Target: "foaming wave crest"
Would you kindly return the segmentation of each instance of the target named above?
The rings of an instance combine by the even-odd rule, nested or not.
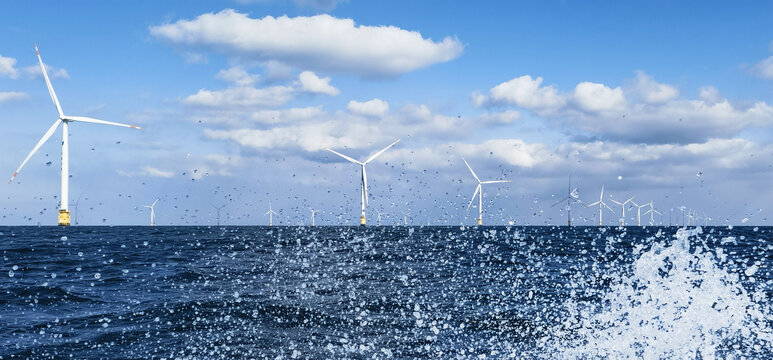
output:
[[[771,346],[773,338],[769,324],[770,309],[764,303],[765,296],[762,292],[750,293],[742,285],[740,275],[730,271],[723,266],[724,256],[721,248],[713,252],[698,238],[702,231],[700,227],[690,230],[679,228],[671,245],[662,242],[654,243],[648,251],[638,248],[633,251],[638,257],[630,274],[612,274],[612,286],[595,301],[581,305],[573,300],[566,303],[569,315],[557,335],[570,341],[561,344],[559,351],[564,357],[579,358],[707,359],[722,358],[739,358],[756,353]]]

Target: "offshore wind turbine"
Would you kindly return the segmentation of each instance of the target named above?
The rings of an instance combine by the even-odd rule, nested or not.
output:
[[[319,210],[309,209],[311,213],[311,226],[315,226],[315,213],[319,212]]]
[[[361,166],[361,210],[360,225],[365,227],[366,223],[365,207],[368,205],[367,182],[367,177],[366,172],[365,165],[373,160],[378,156],[388,149],[396,144],[401,139],[398,139],[383,149],[369,157],[368,159],[363,162],[358,161],[350,157],[335,151],[329,148],[325,148],[325,150],[329,151],[349,161]]]
[[[211,206],[216,209],[217,213],[216,222],[216,226],[220,226],[220,210],[226,206],[225,204],[220,206],[220,207],[213,205],[215,204],[210,203]]]
[[[273,215],[278,215],[277,213],[273,211],[271,202],[269,210],[264,216],[268,215],[269,217],[269,226],[273,226]]]
[[[580,203],[583,202],[579,199],[579,195],[576,187],[573,191],[571,188],[571,177],[569,177],[568,196],[563,199],[556,202],[550,207],[553,207],[564,201],[568,202],[566,206],[567,214],[567,225],[571,227],[571,203],[574,202]]]
[[[630,202],[632,202],[635,197],[635,195],[627,200],[621,203],[613,199],[609,199],[616,204],[620,205],[622,207],[622,211],[621,226],[625,226],[625,219],[626,221],[625,213],[626,207],[625,205]]]
[[[650,225],[654,225],[654,214],[656,213],[662,216],[662,214],[654,208],[653,202],[651,200],[648,204],[644,204],[650,206],[650,209],[644,213],[645,215],[649,213],[651,218],[650,223]]]
[[[641,209],[644,207],[650,205],[648,204],[638,205],[637,203],[632,201],[633,205],[637,207],[637,226],[641,226]],[[645,214],[646,216],[646,213]]]
[[[160,199],[156,199],[152,204],[153,205],[146,205],[143,207],[151,209],[150,210],[150,226],[154,226],[154,216],[155,218],[154,211],[154,207],[159,200]]]
[[[45,67],[36,45],[35,49],[44,78],[51,98],[58,112],[58,116],[53,125],[49,128],[13,174],[9,182],[10,184],[27,162],[35,153],[53,134],[61,123],[62,126],[61,175],[61,185],[60,208],[58,214],[58,225],[63,226],[70,226],[69,195],[69,148],[68,129],[69,123],[74,122],[94,123],[117,126],[135,128],[140,129],[136,126],[112,122],[81,116],[72,116],[64,114],[46,71]]]
[[[403,225],[407,226],[407,215],[409,214],[403,211],[400,212],[404,215],[404,221]]]
[[[377,226],[381,226],[381,219],[382,215],[381,211],[377,210],[376,209],[377,215]]]
[[[603,212],[602,214],[603,207],[605,207],[610,211],[613,213],[615,212],[603,201],[604,184],[602,186],[599,201],[593,203],[586,206],[586,208],[599,204],[599,226],[602,226],[603,222]]]
[[[468,205],[467,209],[468,211],[473,202],[477,195],[479,200],[479,204],[478,208],[479,210],[478,221],[478,226],[482,226],[482,185],[486,184],[501,183],[507,183],[512,181],[510,180],[501,180],[485,181],[481,181],[463,157],[463,160],[474,177],[478,183],[475,191]]]

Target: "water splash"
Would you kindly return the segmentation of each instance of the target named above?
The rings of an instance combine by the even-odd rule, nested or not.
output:
[[[654,243],[649,250],[639,255],[630,274],[613,275],[611,287],[595,301],[583,304],[570,300],[565,305],[570,315],[555,335],[571,341],[560,345],[562,358],[597,358],[690,359],[739,358],[763,351],[773,345],[773,334],[770,328],[770,309],[766,307],[763,293],[749,293],[742,285],[740,275],[726,269],[723,250],[718,249],[713,254],[700,238],[701,228],[679,229],[670,245],[663,242]]]

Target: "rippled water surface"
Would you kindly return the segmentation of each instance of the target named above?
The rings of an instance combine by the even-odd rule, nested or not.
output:
[[[574,227],[175,227],[0,227],[0,358],[133,358],[229,359],[238,358],[465,358],[648,358],[773,358],[773,275],[773,228],[726,227],[680,230],[674,227],[620,228]]]

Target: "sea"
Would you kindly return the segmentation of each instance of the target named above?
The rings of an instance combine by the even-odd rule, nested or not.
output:
[[[773,227],[729,227],[405,226],[336,227],[332,226],[107,227],[0,227],[0,359],[626,359],[773,359]]]

